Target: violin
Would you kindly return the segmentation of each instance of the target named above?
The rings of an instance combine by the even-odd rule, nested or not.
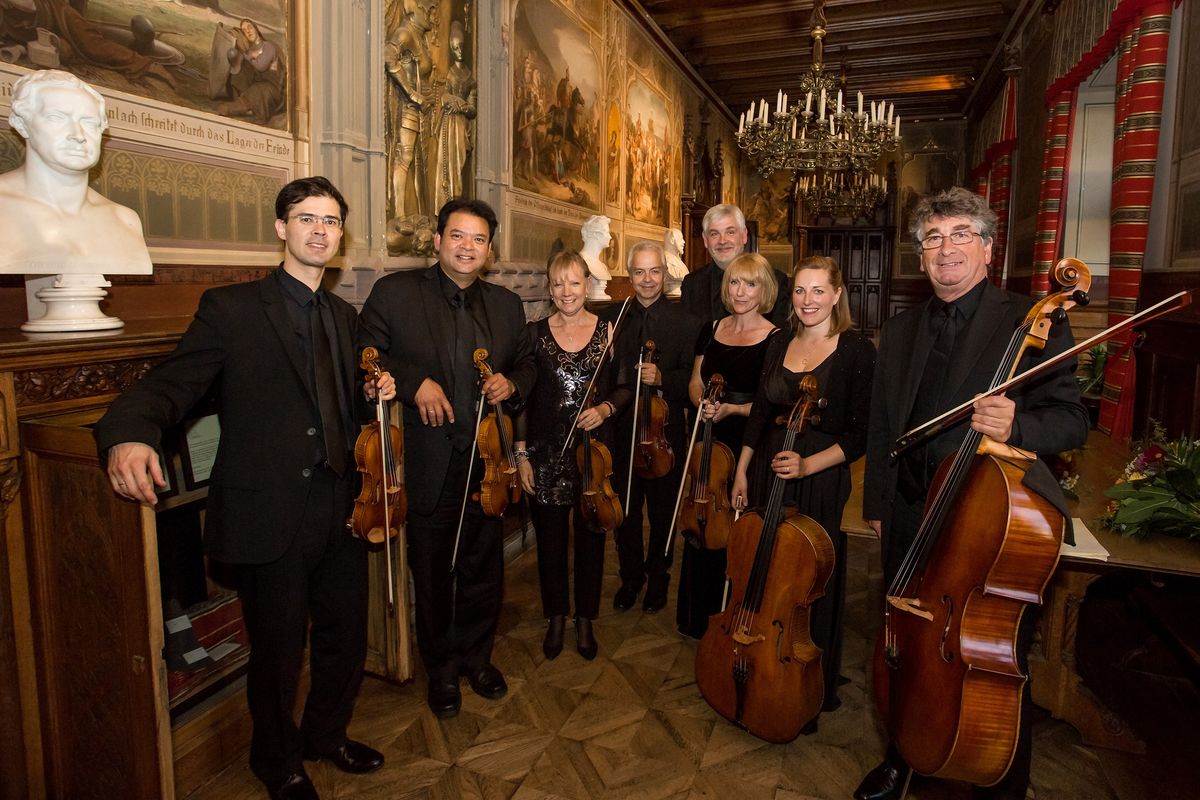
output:
[[[502,517],[510,503],[518,503],[523,495],[513,445],[512,421],[504,411],[501,403],[493,406],[493,413],[482,418],[478,427],[477,436],[478,453],[484,464],[484,474],[481,480],[479,498],[484,514],[491,517]],[[482,347],[473,352],[473,362],[483,381],[490,379],[494,373],[487,361],[488,351]]]
[[[594,530],[615,531],[624,522],[624,513],[620,500],[611,484],[610,478],[613,466],[611,452],[603,443],[593,438],[588,431],[578,430],[579,443],[576,449],[576,461],[581,477],[581,487],[579,501],[579,511],[588,526]],[[583,407],[590,405],[591,391]]]
[[[781,506],[786,482],[776,475],[764,513],[746,513],[733,525],[728,544],[728,596],[733,600],[710,624],[698,648],[695,665],[696,682],[705,700],[718,714],[763,740],[779,743],[791,741],[820,710],[825,695],[820,651],[811,638],[809,621],[812,604],[823,596],[834,567],[834,545],[823,527],[813,519]],[[824,402],[816,399],[816,380],[810,374],[801,379],[799,397],[789,415],[783,450],[791,450],[814,409]]]
[[[694,443],[681,488],[681,501],[676,522],[677,528],[686,533],[690,532],[698,538],[703,547],[710,549],[721,549],[726,547],[734,519],[734,511],[730,501],[730,484],[736,465],[734,455],[727,445],[714,439],[712,434],[713,424],[711,417],[702,421],[703,433],[701,441]],[[713,374],[707,383],[700,405],[720,403],[724,394],[725,382],[721,374]]]
[[[632,471],[643,479],[654,479],[668,475],[674,464],[675,456],[665,433],[669,417],[669,407],[665,399],[653,393],[641,394],[641,363],[656,363],[656,348],[654,340],[647,340],[644,346],[644,357],[639,363],[637,389],[638,396],[635,402],[634,429],[634,446],[631,453]]]
[[[363,428],[356,441],[354,451],[357,468],[362,475],[362,488],[354,503],[353,512],[346,525],[355,535],[374,545],[396,537],[406,518],[407,510],[407,496],[399,472],[403,451],[403,439],[399,427],[390,423],[388,403],[376,395],[376,420]],[[382,374],[378,361],[379,353],[375,347],[365,347],[362,353],[360,367],[368,376],[379,380]]]

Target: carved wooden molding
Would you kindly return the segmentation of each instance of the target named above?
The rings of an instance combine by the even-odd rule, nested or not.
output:
[[[36,369],[15,373],[14,378],[17,403],[21,407],[90,397],[121,392],[138,382],[158,360],[143,359]]]
[[[21,463],[19,459],[0,462],[0,519],[4,519],[12,502],[16,497],[20,488],[22,477]]]

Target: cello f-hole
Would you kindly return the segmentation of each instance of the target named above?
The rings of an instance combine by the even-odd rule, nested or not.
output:
[[[947,608],[946,620],[941,637],[940,648],[939,646],[941,656],[945,662],[949,663],[953,660],[954,655],[946,650],[946,642],[948,641],[949,633],[953,620],[954,606],[953,599],[947,595],[943,595],[942,602]]]

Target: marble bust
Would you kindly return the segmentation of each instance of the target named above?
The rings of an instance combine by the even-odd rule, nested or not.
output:
[[[667,270],[665,294],[670,297],[679,297],[681,293],[681,283],[688,273],[688,269],[682,258],[685,245],[682,231],[677,228],[670,228],[664,234],[663,246],[665,265]]]
[[[580,253],[589,268],[589,276],[587,300],[608,300],[612,298],[605,292],[607,284],[611,279],[611,274],[607,266],[601,258],[601,253],[611,244],[610,221],[607,216],[594,215],[588,218],[581,227],[583,243]]]
[[[21,220],[21,235],[0,241],[0,274],[57,275],[37,296],[48,308],[43,324],[26,323],[25,330],[98,330],[122,326],[120,320],[102,315],[97,304],[108,284],[102,274],[151,274],[152,263],[144,241],[140,219],[133,210],[109,200],[88,186],[89,171],[99,161],[101,137],[107,126],[105,101],[98,92],[68,72],[44,69],[24,76],[14,84],[10,125],[26,142],[25,160],[19,167],[0,175],[0,213],[10,220]],[[82,297],[96,295],[95,303]]]

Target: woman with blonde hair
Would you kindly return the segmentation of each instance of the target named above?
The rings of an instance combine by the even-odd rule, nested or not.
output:
[[[841,705],[837,695],[842,645],[842,614],[844,602],[846,537],[840,530],[841,513],[851,491],[850,463],[865,454],[875,351],[869,339],[851,330],[849,303],[841,270],[833,259],[819,255],[798,262],[791,281],[791,337],[776,337],[768,347],[763,374],[747,424],[733,487],[734,507],[756,507],[764,504],[775,475],[786,480],[784,500],[822,525],[834,543],[836,563],[823,598],[814,605],[811,621],[814,642],[822,648],[825,696],[823,710],[830,711]],[[817,396],[828,401],[816,421],[807,425],[792,450],[782,450],[786,428],[776,421],[781,414],[784,420],[799,396],[799,382],[808,374],[817,379]]]
[[[693,404],[700,406],[705,387],[712,375],[720,374],[725,380],[725,395],[720,403],[704,405],[698,412],[705,418],[713,420],[713,436],[737,454],[741,449],[743,433],[762,371],[768,343],[779,329],[765,316],[774,306],[779,287],[774,269],[761,254],[744,252],[733,259],[724,272],[721,293],[723,304],[731,315],[702,328],[696,344],[696,357],[688,390]],[[709,617],[720,610],[725,580],[726,554],[725,549],[707,549],[695,538],[684,532],[686,544],[682,557],[677,609],[677,625],[680,632],[694,638],[701,638],[707,628]]]

